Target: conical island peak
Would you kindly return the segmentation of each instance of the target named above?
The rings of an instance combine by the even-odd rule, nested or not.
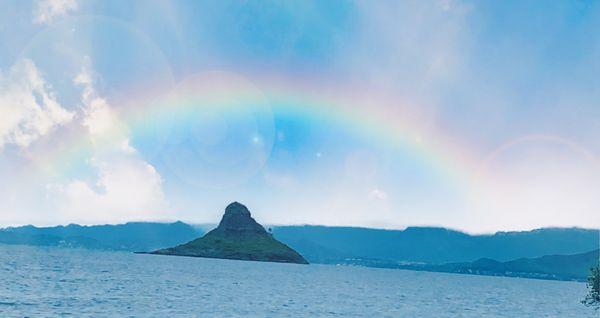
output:
[[[170,248],[158,250],[150,253],[153,254],[186,256],[229,259],[306,264],[309,264],[300,254],[286,245],[278,241],[265,231],[264,227],[253,219],[247,207],[238,202],[233,202],[227,206],[218,227],[212,230],[202,237],[181,245]]]
[[[246,206],[236,201],[234,201],[227,206],[225,210],[225,214],[232,214],[239,213],[246,214],[250,214],[250,213]]]
[[[237,202],[233,202],[226,207],[225,212],[216,230],[227,235],[241,235],[246,232],[251,233],[267,233],[263,227],[251,217],[251,214],[247,207],[242,204]]]

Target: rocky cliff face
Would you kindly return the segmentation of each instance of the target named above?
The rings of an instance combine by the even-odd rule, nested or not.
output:
[[[226,207],[225,212],[218,226],[215,230],[216,231],[225,235],[261,234],[268,234],[262,226],[253,219],[247,207],[237,202],[233,202]]]
[[[155,251],[150,254],[172,255],[202,257],[275,262],[309,264],[303,257],[291,248],[275,239],[258,223],[252,218],[248,209],[237,201],[228,205],[218,227],[202,237],[187,243],[175,247]]]

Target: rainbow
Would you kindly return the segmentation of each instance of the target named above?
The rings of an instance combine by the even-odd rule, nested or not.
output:
[[[121,118],[127,125],[129,135],[151,137],[153,126],[158,125],[166,118],[173,118],[173,114],[184,116],[203,107],[217,108],[223,111],[235,111],[241,109],[250,103],[266,103],[279,110],[316,118],[325,118],[338,124],[351,132],[383,143],[403,152],[407,152],[445,178],[452,180],[463,189],[468,188],[474,179],[479,161],[466,147],[445,132],[437,131],[424,123],[412,104],[400,102],[395,97],[382,97],[378,94],[364,89],[349,87],[337,87],[313,82],[275,78],[252,77],[255,81],[251,82],[235,74],[224,72],[208,72],[188,78],[180,83],[168,94],[161,96],[152,96],[146,92],[132,99],[134,103],[118,109]],[[83,136],[71,142],[70,146],[56,153],[48,162],[61,166],[55,170],[61,172],[92,152],[90,142]]]

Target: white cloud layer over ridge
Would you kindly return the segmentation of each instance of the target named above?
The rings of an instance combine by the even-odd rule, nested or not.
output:
[[[27,59],[16,62],[5,77],[0,74],[0,150],[7,144],[13,144],[20,147],[26,147],[38,139],[50,133],[58,127],[72,121],[75,115],[60,105],[50,85],[48,85],[32,61]]]

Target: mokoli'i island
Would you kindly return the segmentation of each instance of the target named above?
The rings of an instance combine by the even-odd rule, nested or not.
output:
[[[399,0],[377,1],[327,0],[278,1],[274,0],[0,0],[0,317],[433,317],[437,318],[524,317],[598,318],[600,307],[600,0],[479,1],[475,0]]]
[[[258,223],[252,218],[248,209],[237,201],[228,205],[218,227],[212,230],[202,237],[181,245],[151,252],[152,254],[186,256],[245,260],[290,263],[309,264],[303,257],[291,248],[275,239]]]

